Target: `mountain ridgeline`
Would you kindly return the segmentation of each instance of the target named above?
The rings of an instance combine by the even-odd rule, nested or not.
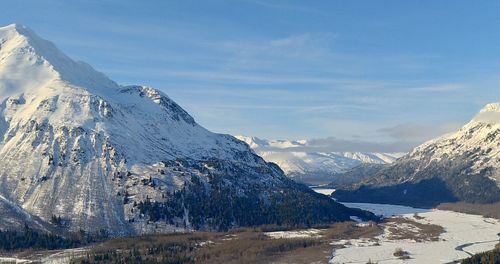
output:
[[[412,152],[389,165],[383,166],[371,172],[371,175],[360,175],[361,181],[355,184],[343,185],[332,195],[340,201],[386,203],[421,206],[434,206],[440,203],[461,201],[473,203],[494,203],[500,201],[500,103],[487,104],[468,124],[467,124],[458,131],[428,142],[417,147]],[[355,175],[363,170],[358,168],[348,173]]]
[[[267,140],[254,137],[240,136],[235,137],[245,142],[259,155],[269,162],[276,163],[285,173],[289,177],[296,181],[312,185],[319,185],[326,184],[333,181],[345,183],[353,181],[347,177],[342,177],[342,173],[363,164],[367,164],[375,166],[394,162],[402,153],[353,152],[334,152],[330,150],[323,149],[325,146],[319,146],[307,140]]]
[[[104,230],[113,236],[200,229],[207,230],[222,230],[240,226],[267,224],[290,225],[307,225],[348,220],[353,216],[371,219],[374,214],[348,208],[287,178],[277,166],[266,162],[252,151],[245,143],[229,135],[213,133],[198,125],[192,117],[164,93],[147,86],[120,86],[85,63],[72,61],[51,43],[39,37],[28,28],[16,24],[0,28],[0,206],[3,216],[0,222],[0,229],[16,228],[23,224],[48,231],[55,228],[50,219],[57,219],[57,229],[92,232]]]

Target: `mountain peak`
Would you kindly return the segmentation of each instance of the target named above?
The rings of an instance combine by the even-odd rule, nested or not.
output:
[[[357,183],[353,186],[349,186],[349,190],[337,190],[333,197],[346,202],[361,202],[386,203],[416,206],[434,206],[440,203],[462,201],[472,203],[494,203],[500,201],[500,161],[499,157],[500,149],[500,103],[491,103],[482,108],[474,118],[460,129],[424,143],[414,149],[407,155],[399,159],[391,165],[379,168],[375,171],[369,171],[370,177]],[[349,177],[364,176],[365,171],[353,170]]]
[[[480,110],[480,111],[474,118],[471,122],[479,122],[491,124],[500,124],[500,103],[491,103],[486,105]]]
[[[36,36],[36,32],[35,34],[34,31],[27,27],[26,26],[14,23],[13,23],[3,27],[0,27],[0,32],[4,33],[19,34],[27,37]]]
[[[33,31],[18,25],[10,25],[0,29],[0,169],[0,209],[7,207],[8,219],[39,219],[48,223],[54,214],[60,217],[68,224],[63,227],[73,231],[82,230],[91,233],[104,229],[111,235],[141,234],[199,229],[226,229],[242,225],[290,223],[298,224],[296,220],[281,216],[274,217],[268,214],[281,208],[293,197],[293,201],[316,201],[300,208],[297,214],[318,216],[311,221],[330,222],[350,219],[350,215],[362,217],[359,211],[351,210],[288,179],[278,167],[267,163],[242,142],[229,135],[213,133],[198,125],[191,116],[165,94],[148,86],[119,86],[86,64],[74,61],[57,49],[54,44],[37,36]],[[153,207],[141,205],[148,203],[157,208],[165,208],[160,218],[151,214]],[[252,206],[232,206],[219,211],[220,205],[233,204],[235,200]],[[269,217],[250,221],[249,214],[267,215]],[[308,218],[301,221],[313,224]]]
[[[82,88],[97,94],[101,94],[109,90],[118,90],[119,86],[108,78],[103,74],[95,70],[87,64],[82,62],[75,62],[58,49],[53,43],[40,37],[33,31],[27,27],[17,24],[12,24],[0,28],[0,74],[0,79],[7,80],[0,88],[0,100],[13,95],[19,95],[49,86],[55,82],[62,82],[69,86]]]
[[[485,105],[480,111],[481,113],[484,112],[500,112],[500,102],[496,102],[498,103],[490,103]]]
[[[13,23],[11,24],[10,24],[6,26],[0,27],[0,32],[13,31],[17,31],[17,28],[21,27],[25,27],[15,23]]]

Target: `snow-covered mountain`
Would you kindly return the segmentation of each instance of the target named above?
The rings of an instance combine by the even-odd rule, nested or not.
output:
[[[235,136],[249,145],[253,150],[267,161],[275,163],[290,177],[296,180],[314,184],[331,182],[336,174],[345,172],[361,164],[388,164],[393,162],[404,154],[398,153],[377,153],[355,152],[323,152],[307,150],[310,145],[307,140],[298,140],[294,141],[288,140],[269,140],[239,135]]]
[[[425,143],[414,149],[405,159],[411,159],[423,162],[425,168],[434,161],[439,161],[451,157],[460,156],[466,153],[471,163],[469,175],[481,174],[485,170],[490,171],[484,175],[496,182],[499,187],[500,185],[500,146],[500,103],[492,103],[487,105],[468,123],[455,133],[451,133]]]
[[[434,202],[459,200],[473,202],[482,202],[486,203],[500,201],[500,103],[493,103],[487,105],[468,123],[459,130],[422,144],[405,156],[393,163],[384,167],[368,179],[354,186],[354,192],[344,193],[340,191],[334,195],[343,199],[354,200],[362,199],[374,201],[373,195],[377,196],[380,202],[390,201],[395,199],[403,203],[415,202],[419,196],[424,200],[431,198]],[[400,195],[395,195],[400,191]]]
[[[65,229],[96,231],[104,229],[112,235],[122,235],[155,232],[166,232],[181,229],[223,229],[241,225],[276,223],[299,224],[303,220],[265,214],[261,211],[286,210],[280,206],[289,198],[316,201],[295,209],[307,211],[313,222],[346,220],[350,214],[366,216],[366,213],[349,209],[315,193],[285,177],[280,169],[266,162],[249,149],[247,145],[231,136],[213,133],[198,125],[189,114],[162,92],[146,86],[120,86],[85,63],[74,61],[62,53],[51,43],[39,37],[28,28],[16,24],[0,28],[0,198],[1,213],[42,221],[47,225],[52,216],[62,217]],[[17,221],[0,222],[0,228],[6,228]],[[263,216],[257,220],[247,214]]]

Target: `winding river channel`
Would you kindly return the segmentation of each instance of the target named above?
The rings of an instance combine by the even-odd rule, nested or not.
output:
[[[377,243],[370,243],[364,239],[348,241],[340,249],[332,250],[332,258],[329,263],[365,263],[369,260],[380,263],[455,263],[459,260],[477,253],[493,249],[500,239],[500,220],[474,215],[434,209],[424,209],[405,206],[385,204],[355,203],[344,203],[345,206],[363,209],[385,217],[399,217],[424,224],[430,224],[442,226],[444,230],[437,241],[415,241],[410,239],[398,240],[391,239],[389,228],[385,226],[384,233],[376,238]],[[410,259],[403,261],[392,255],[398,247],[408,252]],[[313,188],[317,192],[328,195],[335,189]]]

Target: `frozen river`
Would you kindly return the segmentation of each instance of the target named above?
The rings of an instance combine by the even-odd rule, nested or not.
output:
[[[375,238],[376,242],[363,239],[344,241],[340,241],[336,244],[341,244],[344,248],[333,250],[330,263],[366,263],[370,260],[376,263],[423,263],[427,264],[438,263],[450,263],[468,257],[473,254],[493,249],[499,241],[500,229],[500,220],[487,218],[481,216],[434,209],[422,209],[396,205],[360,203],[343,203],[349,207],[354,207],[370,211],[378,215],[382,215],[386,217],[399,217],[423,224],[432,224],[441,226],[445,229],[437,241],[429,241],[419,242],[410,239],[396,240],[392,238],[388,226],[384,225],[384,233]],[[410,259],[402,260],[392,255],[398,247],[409,253]],[[334,191],[333,189],[321,189],[316,191],[327,195]]]

